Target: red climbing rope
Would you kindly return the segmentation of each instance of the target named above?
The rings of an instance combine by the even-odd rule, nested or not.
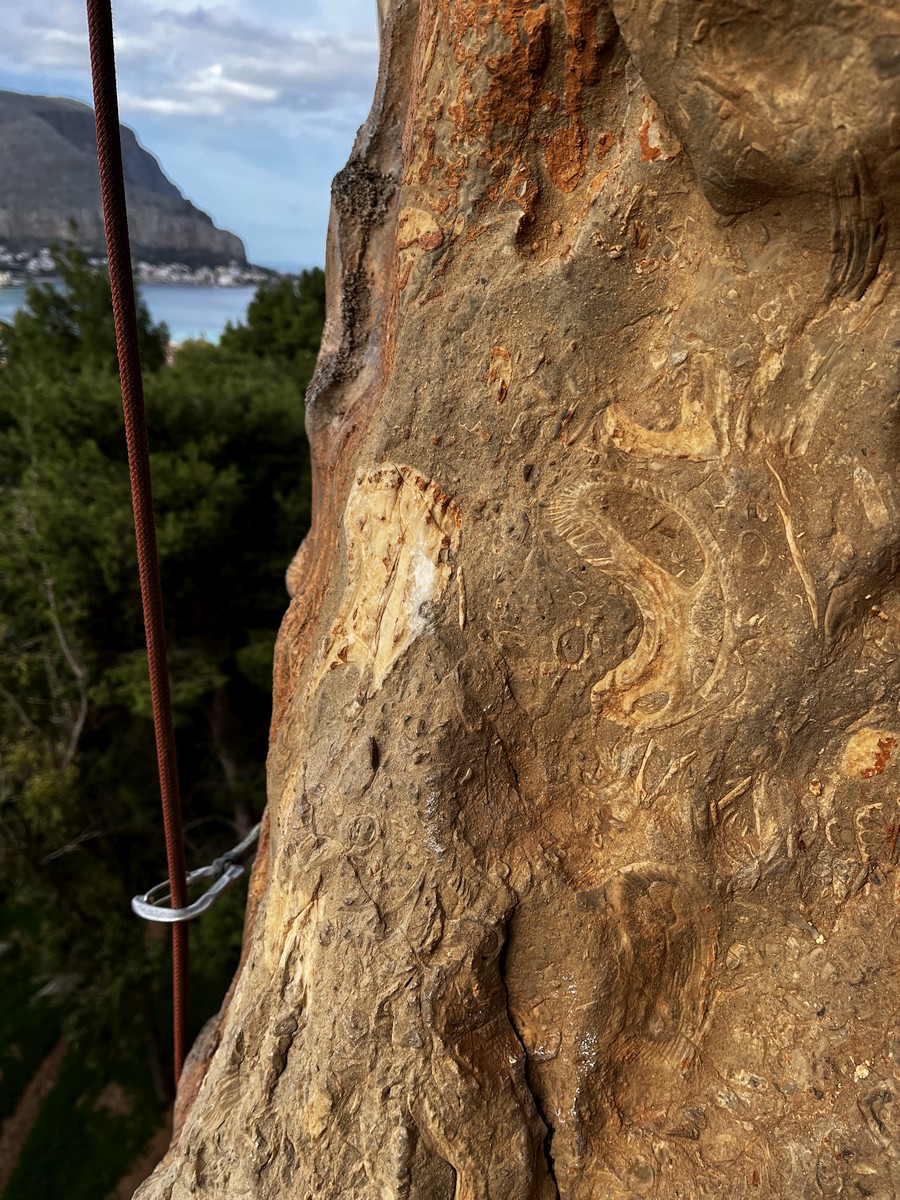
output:
[[[162,596],[157,551],[134,287],[131,263],[117,99],[111,0],[87,0],[87,11],[100,178],[125,425],[161,795],[172,906],[180,909],[188,904],[177,765],[169,687]],[[186,1054],[188,978],[188,934],[186,924],[173,924],[174,1065],[177,1084]]]

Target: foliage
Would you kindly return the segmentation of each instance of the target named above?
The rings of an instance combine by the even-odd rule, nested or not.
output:
[[[58,1018],[49,997],[35,994],[34,982],[30,976],[27,959],[16,931],[18,926],[28,922],[28,913],[17,909],[15,905],[7,905],[0,916],[0,993],[3,999],[0,1009],[0,1123],[10,1116],[20,1095],[45,1056],[49,1053],[59,1036]]]
[[[261,286],[249,306],[246,326],[228,325],[219,343],[223,349],[260,358],[276,357],[290,361],[305,374],[311,375],[322,334],[325,306],[325,276],[320,268],[301,271],[300,276],[284,276]]]
[[[34,1127],[4,1194],[4,1200],[86,1200],[98,1200],[109,1195],[145,1146],[153,1132],[162,1122],[160,1108],[139,1079],[133,1077],[121,1063],[106,1064],[103,1069],[89,1066],[69,1052],[62,1063],[58,1081],[42,1105]]]
[[[35,284],[28,287],[25,307],[18,312],[10,324],[0,326],[0,348],[4,357],[22,362],[41,359],[44,373],[53,372],[69,376],[74,372],[99,368],[115,371],[117,363],[115,333],[109,281],[105,274],[90,270],[86,254],[74,244],[54,249],[54,262],[62,286]],[[145,304],[137,298],[140,349],[144,368],[156,372],[164,363],[169,336],[165,325],[153,325]]]
[[[132,918],[128,899],[162,878],[165,867],[126,460],[107,279],[72,248],[56,254],[61,284],[30,288],[25,309],[0,333],[0,614],[0,902],[17,917],[7,939],[27,972],[32,997],[43,986],[65,994],[65,1005],[46,1024],[67,1034],[71,1060],[89,1072],[111,1062],[140,1062],[163,1092],[168,1068],[169,976],[167,939]],[[324,312],[315,272],[264,288],[246,327],[231,328],[222,345],[186,344],[166,366],[167,332],[139,305],[148,422],[189,864],[200,865],[233,844],[261,813],[274,631],[284,607],[283,571],[309,521],[309,464],[303,429],[302,393],[311,373]],[[202,948],[192,961],[193,1022],[197,1029],[220,1002],[240,949],[241,899],[236,894],[193,939]],[[22,1018],[31,1061],[47,1047]]]

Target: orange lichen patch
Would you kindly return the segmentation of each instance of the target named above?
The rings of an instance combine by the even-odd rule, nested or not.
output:
[[[479,226],[475,226],[468,230],[466,232],[463,238],[463,243],[465,244],[475,240],[488,231],[489,225],[483,224]]]
[[[588,157],[584,124],[580,117],[575,117],[569,124],[556,130],[554,134],[544,142],[544,153],[547,172],[555,186],[564,193],[570,193],[574,191],[583,177]]]
[[[898,735],[890,731],[868,728],[857,731],[851,736],[844,750],[839,769],[843,777],[868,779],[883,774],[898,740]]]
[[[547,16],[548,9],[546,4],[541,4],[536,8],[532,8],[522,19],[523,29],[526,40],[526,46],[531,47],[534,43],[534,35],[538,35],[545,45],[545,54],[548,37]],[[534,53],[529,53],[528,64],[531,69],[537,69],[544,64],[538,62]]]
[[[486,134],[491,141],[496,126],[524,126],[531,114],[537,87],[536,78],[543,71],[549,52],[550,18],[547,4],[534,5],[531,0],[505,0],[486,6],[476,0],[455,3],[451,17],[447,0],[436,0],[445,22],[453,27],[450,35],[457,64],[465,68],[460,77],[472,83],[471,91],[478,99],[464,112],[455,114],[463,120],[457,127],[457,134]],[[481,52],[490,41],[491,45],[498,41],[494,26],[508,39],[508,49],[485,56]]]
[[[510,47],[506,52],[487,56],[486,63],[489,83],[486,94],[478,100],[476,107],[483,133],[492,134],[498,125],[522,128],[527,124],[541,91],[539,80],[547,61],[549,50],[550,20],[546,4],[534,9],[517,2],[513,4],[498,4],[497,9],[498,24],[509,39]],[[521,19],[522,36],[518,33]]]
[[[404,179],[426,185],[431,193],[424,202],[433,212],[452,212],[458,205],[459,189],[464,179],[470,184],[470,203],[510,200],[522,204],[521,198],[508,195],[504,182],[520,158],[515,145],[537,109],[552,110],[560,101],[541,86],[550,51],[550,5],[529,0],[499,0],[488,7],[474,0],[460,0],[451,6],[447,0],[423,0],[422,19],[430,30],[434,22],[438,30],[435,58],[439,68],[432,71],[430,86],[445,89],[439,113],[419,95],[413,98],[404,143]],[[495,178],[486,197],[481,187],[471,193],[471,183],[487,169]],[[430,31],[420,53],[430,52],[433,39]],[[460,70],[447,69],[450,55]]]
[[[565,8],[567,28],[566,75],[566,102],[570,109],[579,103],[583,86],[598,82],[600,68],[600,53],[605,42],[597,38],[597,20],[599,4],[584,5],[583,0],[565,0]]]
[[[883,773],[886,764],[891,755],[892,750],[896,743],[896,738],[887,738],[878,740],[874,766],[863,770],[860,775],[864,778],[869,778]]]
[[[447,113],[452,120],[457,139],[465,134],[469,125],[469,105],[468,100],[470,93],[470,87],[468,79],[464,74],[460,80],[455,100],[447,105]]]
[[[594,153],[598,164],[602,159],[616,143],[615,137],[610,133],[605,133],[597,142],[594,148]]]
[[[595,82],[599,75],[601,43],[596,36],[598,5],[585,8],[580,0],[565,0],[567,35],[563,119],[565,123],[544,141],[545,162],[549,176],[557,188],[564,193],[570,193],[576,189],[584,175],[589,155],[585,127],[580,112],[584,87]]]
[[[611,132],[589,140],[582,114],[584,89],[599,79],[605,45],[615,31],[614,22],[600,20],[601,5],[583,0],[565,0],[561,10],[539,0],[497,0],[489,6],[478,0],[422,0],[411,99],[403,141],[404,183],[419,187],[415,205],[436,215],[447,232],[460,208],[460,197],[464,195],[467,214],[511,204],[522,210],[526,226],[535,220],[542,190],[546,190],[542,168],[521,153],[522,135],[533,125],[551,183],[562,193],[573,193],[584,181],[596,141],[597,160],[616,144]],[[547,86],[557,28],[565,19],[565,41],[555,57],[562,76],[553,92]]]

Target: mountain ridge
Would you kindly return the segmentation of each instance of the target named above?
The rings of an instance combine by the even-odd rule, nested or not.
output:
[[[36,250],[50,242],[72,239],[72,222],[76,228],[74,239],[90,254],[104,254],[105,247],[97,165],[93,108],[73,99],[0,90],[0,241],[11,251]],[[191,266],[214,266],[247,262],[243,241],[234,234],[217,227],[210,216],[188,200],[166,175],[157,159],[141,145],[133,129],[120,125],[131,238],[134,256],[152,263],[179,262]]]

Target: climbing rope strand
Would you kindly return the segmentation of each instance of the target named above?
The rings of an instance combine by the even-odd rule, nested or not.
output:
[[[87,0],[87,10],[100,180],[126,436],[162,806],[170,889],[173,906],[180,909],[188,904],[179,787],[167,663],[162,595],[157,551],[136,308],[131,261],[117,99],[111,0]],[[176,1084],[186,1055],[188,980],[188,935],[186,926],[177,924],[173,926],[174,1063]]]

